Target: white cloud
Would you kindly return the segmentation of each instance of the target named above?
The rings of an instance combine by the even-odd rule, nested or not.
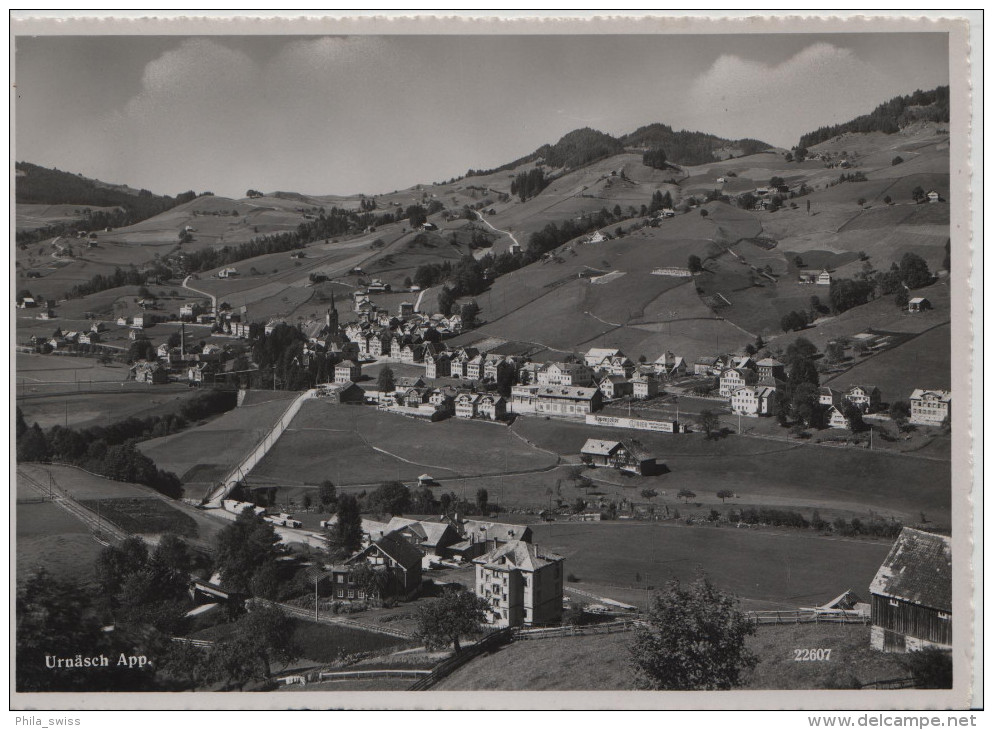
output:
[[[874,105],[893,95],[887,78],[857,57],[853,51],[824,43],[816,43],[779,65],[769,65],[732,55],[722,55],[694,82],[689,95],[690,107],[695,109],[702,129],[727,137],[751,136],[786,148],[796,144],[800,135],[824,125],[845,121],[869,111],[867,101]]]

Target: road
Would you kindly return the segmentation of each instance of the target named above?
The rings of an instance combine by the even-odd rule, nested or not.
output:
[[[188,285],[189,280],[193,277],[190,275],[185,278],[182,284],[182,287],[210,298],[211,302],[211,311],[216,317],[217,309],[217,300],[216,296],[205,291],[197,289]]]
[[[515,244],[523,249],[523,248],[514,235],[509,231],[498,229],[485,219],[481,213],[477,210],[475,212],[480,221],[487,225],[490,229],[499,234],[508,236],[513,242]]]

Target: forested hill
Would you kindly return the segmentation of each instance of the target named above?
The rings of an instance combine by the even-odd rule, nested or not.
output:
[[[949,119],[949,86],[942,86],[930,91],[917,91],[910,95],[897,97],[881,104],[869,114],[858,117],[846,123],[821,128],[800,137],[799,147],[804,148],[815,145],[847,132],[863,133],[876,132],[891,134],[898,132],[902,128],[919,121],[948,123]]]
[[[109,227],[115,228],[133,224],[152,217],[199,196],[191,190],[174,197],[156,195],[147,190],[134,191],[126,186],[113,186],[75,174],[47,168],[25,162],[16,162],[15,203],[51,205],[69,204],[87,208],[109,208],[110,210],[85,211],[79,221],[59,223],[33,230],[17,231],[16,239],[17,244],[24,244],[77,230],[99,230]]]
[[[666,124],[656,123],[641,128],[620,138],[586,127],[569,132],[554,144],[547,144],[528,155],[496,168],[485,170],[469,170],[466,176],[483,175],[513,169],[527,163],[540,161],[553,168],[575,169],[612,155],[619,154],[630,148],[663,150],[667,160],[677,164],[688,165],[706,164],[720,160],[719,151],[732,151],[739,156],[754,154],[770,148],[769,144],[753,139],[729,140],[709,134],[682,130],[677,132]]]
[[[699,165],[717,161],[716,151],[734,149],[739,156],[745,156],[757,153],[770,148],[770,144],[754,139],[727,140],[710,134],[683,130],[675,131],[666,124],[654,123],[640,128],[620,139],[626,147],[651,148],[665,150],[667,159],[677,164],[688,165]]]
[[[15,184],[15,198],[17,203],[52,204],[68,204],[97,207],[143,207],[164,206],[162,210],[195,198],[196,194],[191,191],[176,197],[154,195],[148,190],[133,191],[122,185],[110,185],[75,174],[43,167],[25,162],[17,162],[15,166],[17,173]]]

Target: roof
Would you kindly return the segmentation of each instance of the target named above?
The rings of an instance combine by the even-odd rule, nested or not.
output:
[[[593,388],[570,386],[549,386],[545,387],[539,387],[536,394],[539,397],[564,398],[592,400],[599,391],[598,388]]]
[[[610,455],[619,447],[623,445],[621,442],[596,439],[591,439],[587,440],[582,448],[581,453],[585,454]]]
[[[515,568],[532,572],[538,569],[554,563],[563,561],[564,557],[544,550],[530,543],[519,540],[514,540],[491,551],[473,560],[474,563],[482,564],[491,569],[505,569]]]
[[[905,527],[900,534],[870,585],[870,590],[873,594],[885,596],[948,612],[952,609],[951,539],[947,537]]]
[[[477,542],[488,540],[498,540],[506,542],[516,540],[530,541],[531,531],[527,525],[520,525],[507,523],[489,522],[474,520],[466,520],[462,527],[467,534],[473,536]]]
[[[420,565],[422,557],[422,552],[402,538],[391,534],[387,534],[377,540],[360,553],[349,560],[351,562],[366,555],[376,547],[405,569]]]
[[[761,360],[756,363],[759,367],[775,367],[782,366],[785,364],[774,358],[768,357]]]
[[[923,399],[926,395],[943,402],[951,402],[951,392],[944,390],[933,390],[915,389],[910,397],[912,400]]]
[[[614,348],[592,348],[586,352],[586,357],[602,359],[608,357],[610,357],[621,354],[621,350]]]
[[[909,300],[909,304],[919,304],[926,301],[930,301],[925,297],[916,297]]]

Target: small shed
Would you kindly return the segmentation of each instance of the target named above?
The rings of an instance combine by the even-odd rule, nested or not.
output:
[[[902,531],[870,584],[871,602],[871,646],[875,649],[890,652],[905,652],[929,648],[952,649],[952,591],[951,538],[906,527]]]
[[[932,309],[933,307],[930,301],[924,297],[916,297],[909,300],[908,305],[908,311],[912,313],[917,313],[926,311]]]

